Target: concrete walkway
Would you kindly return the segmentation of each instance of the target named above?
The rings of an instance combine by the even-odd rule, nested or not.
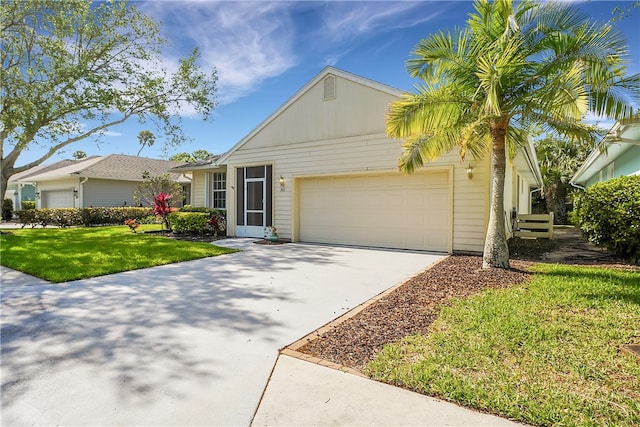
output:
[[[2,269],[1,308],[1,425],[127,425],[249,425],[276,361],[279,349],[312,331],[387,288],[406,279],[442,257],[435,254],[298,244],[266,246],[253,244],[249,239],[229,239],[216,243],[244,250],[238,253],[55,285]],[[315,382],[331,384],[333,372],[327,370],[327,379],[315,376]],[[280,405],[290,409],[290,402],[281,400]],[[272,403],[279,393],[267,395]],[[293,368],[284,366],[285,375]],[[282,363],[275,371],[280,376]]]
[[[523,426],[501,418],[467,409],[456,405],[368,379],[352,374],[321,366],[281,354],[251,426],[440,426]]]

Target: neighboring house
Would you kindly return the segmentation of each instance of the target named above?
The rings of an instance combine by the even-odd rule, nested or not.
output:
[[[172,170],[192,173],[193,205],[227,209],[228,236],[264,237],[266,226],[273,225],[281,238],[296,241],[449,252],[482,252],[488,220],[490,188],[489,159],[460,161],[457,149],[408,176],[398,172],[397,162],[401,152],[401,142],[387,137],[385,130],[385,117],[389,104],[403,94],[399,90],[328,66],[228,152],[202,161],[181,166]],[[510,223],[508,214],[513,207],[525,214],[530,210],[531,190],[542,185],[533,148],[529,146],[520,151],[507,170],[505,194],[505,222]]]
[[[10,185],[21,186],[32,185],[35,190],[36,208],[99,207],[130,206],[135,205],[132,194],[143,180],[143,175],[146,171],[150,176],[159,176],[167,174],[171,168],[181,165],[177,162],[116,154],[104,156],[93,156],[77,160],[63,160],[55,163],[34,168],[12,177],[9,181]],[[170,177],[184,186],[186,200],[189,200],[191,182],[190,177],[182,173],[171,172]]]
[[[617,122],[603,139],[597,148],[592,151],[570,181],[573,186],[588,187],[599,182],[622,176],[640,175],[640,118],[623,123]]]

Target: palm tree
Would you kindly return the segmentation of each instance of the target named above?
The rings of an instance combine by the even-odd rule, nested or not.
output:
[[[569,183],[575,173],[585,160],[592,148],[591,144],[577,143],[552,137],[546,137],[536,142],[536,153],[542,174],[544,186],[544,196],[546,203],[547,211],[554,213],[555,224],[568,224],[568,214],[567,205],[573,205],[573,194],[575,190]]]
[[[483,267],[510,267],[503,212],[503,196],[507,155],[514,155],[518,147],[526,143],[529,130],[538,125],[545,133],[574,141],[588,141],[594,138],[594,129],[581,121],[589,110],[599,116],[622,118],[632,115],[632,99],[637,100],[640,87],[640,74],[625,78],[627,49],[623,37],[608,24],[596,25],[571,5],[543,2],[500,0],[491,3],[485,0],[477,0],[465,28],[433,34],[419,42],[407,64],[409,74],[422,80],[423,84],[391,105],[386,120],[387,135],[403,140],[403,151],[399,163],[400,170],[409,173],[457,147],[462,159],[469,154],[477,159],[490,154],[491,172],[491,206],[483,258]]]
[[[145,146],[151,147],[154,144],[155,140],[155,136],[151,131],[147,130],[143,130],[139,132],[138,137],[139,142],[141,146],[136,156],[139,156],[142,150]]]

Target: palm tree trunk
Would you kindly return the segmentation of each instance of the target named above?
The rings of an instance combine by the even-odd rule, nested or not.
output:
[[[490,211],[488,227],[486,235],[483,257],[483,268],[490,268],[494,267],[503,268],[509,268],[509,253],[506,236],[504,212],[504,190],[506,163],[505,136],[508,125],[508,120],[502,120],[498,122],[491,123],[491,136],[492,140],[491,163],[491,172],[492,176],[491,189]]]

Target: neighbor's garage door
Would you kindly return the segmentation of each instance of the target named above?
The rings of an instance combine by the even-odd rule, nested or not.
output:
[[[299,240],[305,242],[329,243],[380,247],[442,251],[449,251],[450,246],[452,213],[450,199],[449,176],[447,171],[409,175],[387,174],[308,178],[299,181]]]
[[[74,196],[72,190],[48,190],[46,191],[42,191],[42,200],[41,204],[43,208],[70,208],[74,207]]]

